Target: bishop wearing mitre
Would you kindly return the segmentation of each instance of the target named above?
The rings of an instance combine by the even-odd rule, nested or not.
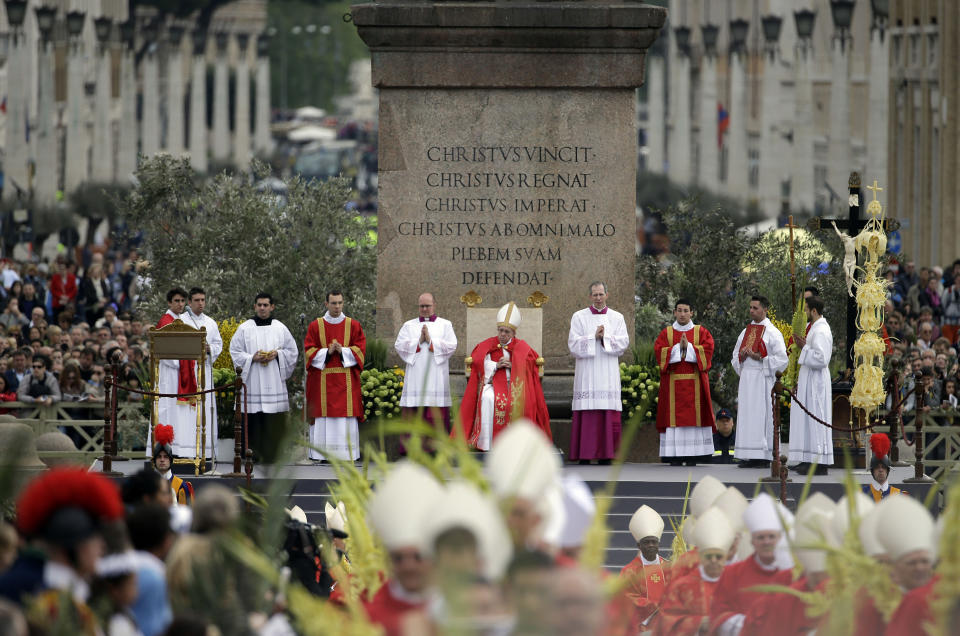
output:
[[[532,421],[552,440],[548,412],[545,402],[537,362],[539,355],[527,342],[515,336],[521,321],[520,311],[512,301],[500,308],[497,317],[497,334],[480,342],[473,350],[468,360],[470,376],[460,410],[462,433],[471,447],[486,451],[490,449],[492,441],[512,420],[524,417]],[[455,429],[452,435],[459,434]]]

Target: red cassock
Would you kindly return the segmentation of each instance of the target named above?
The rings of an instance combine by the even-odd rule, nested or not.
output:
[[[764,570],[752,555],[745,560],[726,566],[717,585],[710,616],[710,634],[716,634],[719,627],[727,620],[737,614],[745,614],[763,594],[759,592],[746,591],[749,587],[772,584],[787,585],[792,584],[792,575],[790,570]]]
[[[691,330],[680,332],[669,326],[660,333],[655,342],[655,354],[661,373],[657,414],[657,429],[661,434],[671,427],[684,427],[701,426],[714,428],[714,418],[707,372],[711,367],[714,348],[714,341],[709,331],[701,325],[695,325]],[[670,363],[670,349],[679,343],[683,335],[687,336],[688,346],[692,347],[696,358],[696,363],[685,361]]]
[[[635,623],[640,627],[657,612],[662,598],[670,580],[670,562],[659,556],[659,564],[651,565],[643,565],[642,556],[638,555],[620,571],[620,577],[628,580],[624,589],[626,595],[633,603],[636,608],[635,615]],[[651,620],[648,626],[655,621]]]
[[[331,324],[320,318],[309,324],[304,343],[307,372],[306,392],[309,417],[357,417],[360,422],[364,421],[364,410],[362,404],[362,385],[360,375],[364,365],[365,347],[365,335],[359,322],[348,317],[338,324]],[[353,367],[344,368],[342,356],[327,354],[325,368],[321,370],[311,364],[318,351],[326,348],[335,341],[352,352],[357,362]]]
[[[681,578],[675,579],[671,582],[661,600],[661,608],[654,632],[655,636],[689,636],[697,634],[704,619],[708,617],[718,581],[705,581],[698,570]]]
[[[924,625],[935,621],[929,604],[934,595],[934,588],[939,579],[937,574],[927,584],[914,589],[905,594],[887,626],[885,636],[913,636],[924,633]]]
[[[818,627],[821,619],[806,617],[807,604],[792,594],[780,593],[778,594],[765,594],[753,604],[747,613],[739,636],[766,636],[770,634],[795,635],[805,635]],[[803,592],[809,591],[805,577],[789,585],[790,588]],[[826,584],[825,580],[815,589],[823,590]]]
[[[501,346],[497,337],[491,337],[479,343],[472,352],[471,373],[460,409],[462,431],[468,443],[475,447],[480,434],[480,409],[484,375],[484,359],[487,354],[491,354],[491,360],[495,362],[501,360],[504,348],[510,353],[511,373],[508,383],[506,369],[499,369],[493,374],[492,385],[495,393],[492,438],[496,437],[514,417],[514,409],[522,409],[519,414],[535,423],[552,442],[552,435],[549,422],[549,415],[544,399],[538,367],[536,362],[540,355],[524,341],[514,337],[505,347]],[[451,433],[451,438],[457,434],[455,429]]]
[[[855,619],[854,636],[876,636],[885,632],[886,624],[881,613],[877,608],[874,600],[869,594],[866,589],[861,588],[858,592],[856,598],[856,605],[857,609]]]
[[[383,584],[370,602],[364,603],[364,607],[371,622],[381,626],[385,631],[385,636],[400,636],[403,616],[408,612],[424,608],[424,603],[412,603],[397,598],[391,593],[389,584]]]
[[[198,386],[195,371],[196,366],[194,362],[190,360],[179,360],[178,385],[178,393],[192,393],[198,391]],[[159,329],[176,321],[176,319],[168,310],[157,323],[156,328]],[[176,398],[181,402],[197,403],[198,396],[184,397]]]

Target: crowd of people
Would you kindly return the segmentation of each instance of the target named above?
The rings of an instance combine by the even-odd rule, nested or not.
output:
[[[17,499],[16,532],[0,522],[0,632],[13,635],[65,633],[113,636],[219,634],[270,636],[309,633],[604,635],[723,636],[779,634],[917,634],[927,624],[943,629],[960,608],[953,577],[960,565],[954,548],[960,490],[952,490],[939,524],[920,502],[885,484],[890,464],[881,447],[870,467],[876,487],[851,490],[837,502],[817,492],[802,500],[794,514],[764,492],[748,501],[741,491],[707,475],[690,490],[686,516],[678,520],[671,559],[662,556],[665,519],[649,505],[639,506],[622,529],[596,525],[599,501],[578,475],[563,474],[557,454],[535,423],[518,419],[492,443],[482,475],[446,462],[447,480],[437,479],[437,466],[406,459],[370,473],[345,470],[335,491],[343,496],[314,526],[299,507],[288,508],[275,544],[265,544],[260,509],[245,524],[235,492],[208,482],[195,495],[190,484],[170,473],[169,431],[157,430],[150,466],[126,478],[120,487],[98,474],[70,468],[56,468],[34,479]],[[612,530],[628,529],[637,547],[636,558],[618,572],[604,571],[600,556]],[[237,556],[259,552],[265,559]]]

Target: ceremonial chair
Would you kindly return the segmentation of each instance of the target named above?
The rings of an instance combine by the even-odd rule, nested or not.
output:
[[[198,330],[184,323],[179,319],[159,329],[152,327],[148,330],[151,381],[154,392],[157,392],[160,360],[188,360],[197,362],[198,372],[197,382],[198,390],[205,388],[206,330],[203,326]],[[196,450],[194,459],[173,458],[173,464],[193,464],[197,475],[206,470],[205,464],[206,420],[206,392],[194,397],[197,412],[196,433]],[[151,432],[159,422],[159,398],[153,394],[151,413]]]
[[[465,342],[467,354],[464,360],[466,378],[470,378],[473,359],[469,354],[477,343],[496,334],[497,316],[499,308],[482,308],[475,305],[467,304],[466,315],[466,333]],[[516,333],[516,337],[525,341],[536,351],[542,354],[543,323],[543,310],[541,305],[546,301],[542,301],[537,306],[521,308],[522,321]],[[541,354],[536,361],[540,378],[544,376],[544,359]],[[527,302],[534,303],[530,297]]]

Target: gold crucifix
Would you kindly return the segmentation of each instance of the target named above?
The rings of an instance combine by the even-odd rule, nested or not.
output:
[[[868,186],[867,189],[873,191],[873,200],[876,201],[877,199],[877,193],[883,191],[883,187],[878,187],[878,181],[874,180],[872,186]]]

